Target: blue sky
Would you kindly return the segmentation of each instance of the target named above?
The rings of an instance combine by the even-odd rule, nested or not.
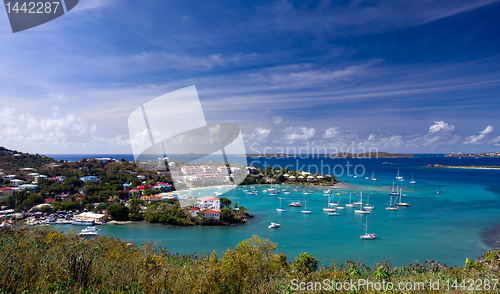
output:
[[[12,34],[6,12],[0,12],[0,146],[25,151],[49,154],[62,153],[131,153],[127,123],[128,115],[140,105],[165,93],[196,84],[207,121],[234,123],[241,127],[249,153],[267,147],[279,148],[307,146],[321,146],[333,151],[349,147],[357,149],[375,147],[382,151],[408,153],[429,153],[498,151],[500,147],[500,21],[500,3],[496,1],[206,1],[155,1],[81,0],[79,5],[67,15],[28,31]]]

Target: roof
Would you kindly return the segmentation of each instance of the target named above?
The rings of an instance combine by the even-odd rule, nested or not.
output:
[[[211,196],[208,196],[201,198],[198,200],[205,201],[210,201],[210,200],[214,201],[218,201],[221,199]]]
[[[203,213],[209,213],[220,214],[220,211],[203,211]]]
[[[55,199],[53,198],[48,198],[44,200],[46,204],[47,203],[50,203],[55,201]]]
[[[197,211],[201,210],[201,209],[197,207],[194,207],[189,210],[193,211]]]

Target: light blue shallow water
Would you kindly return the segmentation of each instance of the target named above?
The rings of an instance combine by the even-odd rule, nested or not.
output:
[[[415,260],[423,261],[429,259],[452,265],[463,265],[466,258],[473,258],[492,248],[482,239],[484,230],[500,223],[498,216],[500,211],[500,170],[443,169],[427,168],[426,164],[473,165],[500,165],[500,158],[464,159],[422,156],[410,159],[350,159],[350,165],[363,164],[368,175],[375,171],[376,182],[366,180],[362,177],[355,178],[344,175],[338,177],[344,183],[342,204],[347,202],[349,193],[355,195],[362,190],[364,196],[370,195],[370,202],[375,208],[368,217],[369,231],[378,234],[377,240],[360,240],[365,217],[354,214],[352,207],[340,212],[340,216],[329,216],[322,211],[327,197],[323,197],[323,188],[314,188],[310,196],[298,191],[288,195],[271,196],[260,191],[257,195],[247,195],[239,189],[230,190],[224,196],[249,209],[256,217],[247,224],[230,227],[174,227],[157,224],[139,223],[124,225],[103,225],[100,233],[140,244],[146,242],[157,242],[158,246],[167,247],[169,251],[184,254],[216,250],[220,252],[255,234],[278,243],[279,250],[292,259],[301,252],[307,252],[324,261],[335,259],[341,261],[349,259],[361,260],[370,265],[389,257],[393,265],[407,264]],[[403,187],[403,193],[409,195],[402,200],[412,205],[393,212],[384,210],[389,198],[388,194],[393,182]],[[307,200],[307,208],[313,211],[311,215],[302,214],[299,208],[287,207],[293,199]],[[295,164],[296,159],[262,159],[260,164],[282,165]],[[320,159],[300,159],[300,165],[320,165]],[[278,213],[275,208],[279,207],[279,197],[293,198],[282,202],[287,212]],[[193,195],[205,196],[214,193],[215,188],[201,191],[192,191]],[[344,164],[348,161],[327,159],[322,163],[327,165]],[[269,222],[281,223],[281,228],[268,230]],[[398,169],[405,178],[405,182],[398,182],[395,178]],[[65,231],[77,227],[67,225],[60,228]],[[412,173],[417,184],[409,184]],[[256,187],[261,191],[269,186]],[[385,160],[394,164],[382,164]]]

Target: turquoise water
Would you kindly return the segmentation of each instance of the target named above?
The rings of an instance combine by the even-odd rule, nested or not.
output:
[[[292,259],[302,252],[307,252],[327,263],[333,259],[340,261],[351,259],[363,261],[371,265],[388,257],[393,265],[402,265],[418,260],[423,261],[430,259],[451,265],[463,265],[466,258],[473,258],[492,248],[482,235],[486,229],[499,224],[500,200],[500,170],[444,169],[426,168],[426,164],[473,165],[500,165],[500,158],[464,159],[422,156],[410,159],[350,159],[350,165],[362,164],[369,176],[373,170],[378,181],[365,180],[364,176],[356,178],[346,175],[338,175],[343,182],[342,203],[347,203],[349,193],[355,195],[362,191],[366,203],[366,196],[370,195],[370,202],[375,208],[368,217],[369,232],[377,233],[378,238],[374,240],[360,240],[359,235],[363,232],[364,216],[353,214],[353,208],[339,210],[341,216],[329,216],[322,211],[327,197],[322,196],[324,188],[312,188],[312,195],[304,195],[300,192],[293,192],[289,195],[279,194],[275,197],[259,191],[258,195],[247,195],[237,187],[223,195],[247,208],[255,217],[247,224],[230,227],[176,227],[144,223],[135,223],[124,225],[103,225],[100,233],[140,244],[147,242],[157,242],[158,246],[167,247],[171,252],[185,254],[216,251],[221,252],[254,234],[269,239],[278,244],[279,250]],[[393,182],[403,188],[403,201],[410,203],[411,207],[403,207],[398,211],[386,211],[385,207],[390,198],[388,194]],[[307,208],[313,212],[309,215],[300,213],[301,208],[287,207],[294,200],[307,200]],[[295,164],[296,159],[262,159],[261,164],[280,165]],[[190,191],[191,195],[204,196],[212,194],[216,189]],[[320,159],[300,159],[301,165],[320,165]],[[339,164],[346,166],[347,160],[329,160],[322,163],[332,166]],[[283,201],[282,206],[286,208],[286,212],[277,212],[275,208],[279,207],[279,197],[292,198]],[[281,224],[280,228],[268,230],[269,222],[277,222]],[[405,182],[398,182],[395,178],[398,169],[405,178]],[[61,226],[61,230],[75,229],[74,225]],[[409,184],[412,173],[417,184]],[[265,189],[269,186],[257,186],[258,191]],[[394,164],[381,164],[388,161]]]

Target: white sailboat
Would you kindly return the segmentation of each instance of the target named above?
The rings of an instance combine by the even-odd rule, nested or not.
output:
[[[396,211],[399,210],[399,207],[395,206],[393,206],[392,200],[392,196],[391,194],[390,199],[389,206],[386,207],[386,210],[392,211]]]
[[[399,169],[396,177],[396,179],[401,181],[402,179],[403,181],[403,177],[401,175],[400,177],[400,172]]]
[[[398,190],[397,188],[395,192],[394,187],[394,181],[393,183],[392,190],[393,191],[389,192],[389,196],[390,195],[398,196],[400,194],[397,192]]]
[[[411,180],[410,184],[415,184],[418,182],[414,181],[413,176],[412,174],[412,182]]]
[[[331,197],[333,198],[331,202],[329,202],[329,206],[338,206],[338,203],[334,202],[334,196]]]
[[[374,176],[374,170],[371,177],[372,182],[373,181],[377,181],[377,180]]]
[[[360,235],[360,239],[369,240],[374,239],[378,236],[377,235],[372,233],[370,234],[367,233],[367,217],[366,215],[365,226],[366,230],[365,231],[365,235]]]
[[[302,213],[306,214],[310,214],[313,212],[311,210],[307,210],[307,202],[305,199],[305,209],[301,211]]]
[[[279,212],[285,212],[287,211],[283,208],[282,207],[281,203],[283,202],[281,201],[282,199],[283,198],[279,197],[280,201],[280,207],[275,209]]]
[[[339,196],[339,199],[337,203],[336,209],[344,210],[346,208],[340,205],[341,200],[341,196]]]
[[[310,189],[306,190],[303,192],[303,195],[310,195],[311,193]]]
[[[349,199],[349,203],[344,206],[349,207],[355,207],[355,204],[351,203],[351,199],[352,193],[350,193]]]
[[[360,198],[358,193],[358,201],[353,203],[356,205],[362,205],[363,204],[362,199],[362,193],[361,191],[361,196]]]
[[[335,211],[335,208],[330,207],[330,196],[329,196],[325,204],[325,208],[324,206],[323,211],[331,212]]]
[[[369,204],[369,194],[367,197],[367,205],[366,205],[362,207],[366,210],[372,210],[375,208]]]
[[[360,207],[357,211],[355,208],[354,212],[356,213],[363,214],[370,214],[370,211],[366,210],[363,209],[362,195],[362,191],[360,194],[361,195],[360,202],[356,202],[359,203]]]

